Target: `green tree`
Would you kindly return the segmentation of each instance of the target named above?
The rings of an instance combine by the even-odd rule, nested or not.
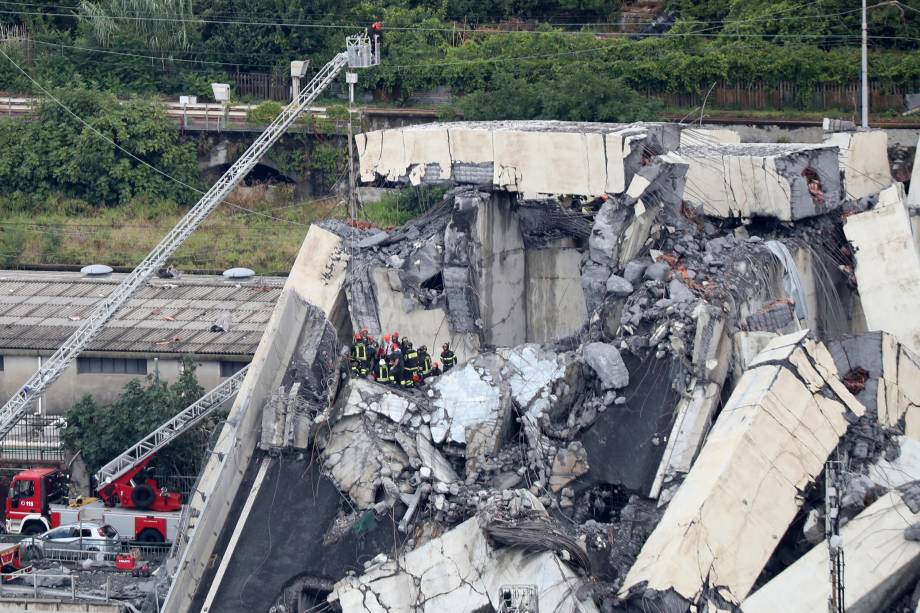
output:
[[[140,195],[186,202],[194,198],[195,193],[117,149],[109,142],[99,137],[98,132],[161,171],[187,184],[197,182],[197,161],[193,145],[181,143],[177,129],[159,104],[138,99],[119,101],[113,96],[77,85],[69,89],[55,91],[59,100],[93,128],[87,127],[50,99],[43,103],[34,122],[11,119],[0,120],[0,135],[5,145],[0,152],[0,190],[8,194],[24,194],[38,200],[56,193],[83,199],[98,205],[117,205]]]
[[[182,375],[171,385],[148,376],[146,381],[135,379],[126,385],[120,397],[110,405],[101,406],[88,394],[77,402],[66,415],[67,425],[61,434],[62,440],[69,449],[80,452],[90,471],[94,472],[137,441],[151,432],[204,394],[204,390],[198,383],[195,373],[196,364],[189,358],[184,358]],[[204,446],[211,431],[219,421],[213,415],[191,431],[172,442],[158,453],[155,463],[163,473],[175,475],[194,475],[198,472]]]
[[[576,121],[626,122],[653,118],[657,106],[631,88],[623,79],[612,76],[609,72],[596,70],[586,66],[560,69],[559,74],[544,81],[531,82],[518,78],[508,80],[493,91],[472,93],[463,98],[457,105],[466,119],[554,119]]]

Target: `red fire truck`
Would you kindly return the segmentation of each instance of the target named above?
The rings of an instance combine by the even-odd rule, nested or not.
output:
[[[147,458],[147,462],[126,477],[98,490],[99,498],[87,498],[68,503],[66,479],[56,468],[36,468],[23,471],[13,477],[5,507],[7,533],[35,535],[64,524],[94,521],[110,525],[121,535],[130,539],[150,543],[172,542],[177,533],[181,511],[181,499],[178,493],[159,490],[155,481],[144,476],[143,469],[151,458]],[[131,497],[132,490],[141,494]],[[141,476],[135,481],[138,471]]]
[[[120,535],[129,539],[150,543],[172,542],[177,536],[182,508],[181,494],[160,487],[146,469],[156,452],[193,427],[213,411],[235,396],[246,376],[247,367],[240,370],[102,467],[96,474],[98,497],[67,501],[67,479],[55,468],[34,468],[20,472],[13,477],[5,504],[6,532],[16,534],[39,534],[60,525],[90,521],[111,525]]]

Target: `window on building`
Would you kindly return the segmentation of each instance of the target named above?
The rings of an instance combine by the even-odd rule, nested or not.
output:
[[[77,361],[77,370],[78,374],[92,374],[96,373],[113,374],[136,374],[143,375],[147,374],[147,359],[108,358],[80,357]]]
[[[236,361],[220,361],[220,377],[230,377],[232,376],[247,366],[248,362]]]

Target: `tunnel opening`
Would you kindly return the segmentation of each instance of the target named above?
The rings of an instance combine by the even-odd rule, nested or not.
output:
[[[258,185],[268,185],[295,184],[296,182],[273,167],[263,164],[257,164],[245,177],[242,183],[245,186],[250,187]],[[221,176],[230,168],[230,164],[221,164],[212,167],[207,170],[208,177],[215,180]]]

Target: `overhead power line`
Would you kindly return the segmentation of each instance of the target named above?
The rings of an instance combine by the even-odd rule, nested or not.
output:
[[[248,26],[328,29],[336,30],[361,28],[362,26],[351,23],[331,23],[268,19],[263,20],[203,17],[182,18],[178,17],[139,15],[97,16],[73,13],[38,11],[0,11],[0,14],[11,14],[88,19],[102,18],[115,20],[213,24],[220,25],[243,25]],[[512,34],[516,35],[529,34],[587,34],[620,35],[629,37],[642,36],[642,33],[552,30],[553,31],[458,27],[408,26],[387,26],[386,29],[392,31],[405,31],[462,33],[491,35],[498,34]],[[683,24],[720,26],[754,23],[762,21],[815,20],[837,17],[862,11],[857,9],[817,15],[777,16],[782,13],[790,12],[813,4],[811,1],[767,15],[741,19],[733,19],[706,21],[682,21]],[[21,3],[8,0],[1,0],[0,5],[25,6],[34,6],[34,3]],[[619,25],[610,21],[577,25],[614,26]],[[698,30],[685,33],[676,33],[670,35],[690,35],[700,33],[704,30]],[[572,24],[555,24],[548,21],[536,25],[560,26]],[[882,2],[868,8],[888,6],[891,2]],[[641,22],[649,25],[655,21]],[[47,4],[42,6],[60,6]]]

